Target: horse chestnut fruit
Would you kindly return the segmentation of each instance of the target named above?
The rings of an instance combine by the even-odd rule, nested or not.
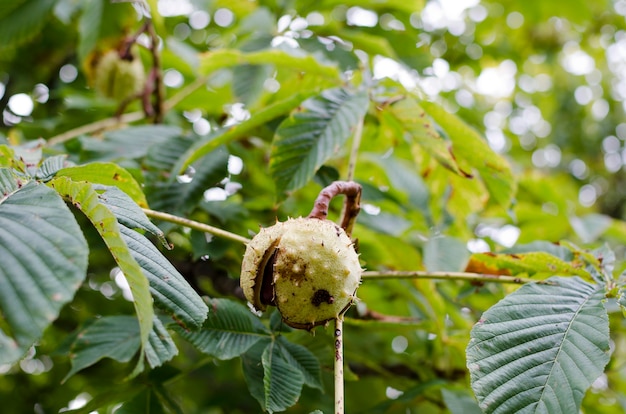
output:
[[[309,330],[318,325],[326,323],[344,313],[352,305],[361,277],[362,270],[352,241],[341,227],[330,221],[316,218],[298,218],[288,220],[263,229],[248,243],[243,259],[240,283],[246,297],[257,310],[265,310],[268,305],[276,306],[286,324],[292,327]]]
[[[133,53],[129,53],[128,57],[122,58],[116,50],[111,50],[101,56],[95,68],[95,85],[96,90],[106,97],[112,98],[121,101],[131,99],[137,95],[143,90],[146,79],[143,65],[141,59]]]

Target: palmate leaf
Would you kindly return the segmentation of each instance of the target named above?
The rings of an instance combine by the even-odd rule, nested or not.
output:
[[[203,327],[199,331],[191,332],[181,329],[177,329],[180,335],[189,341],[201,351],[222,360],[232,359],[244,353],[262,339],[269,337],[270,333],[249,310],[242,305],[228,299],[211,299],[209,303],[210,313]]]
[[[18,46],[40,33],[49,16],[51,10],[55,2],[54,0],[42,0],[37,2],[29,1],[24,2],[6,15],[0,19],[0,39],[3,39],[0,45],[0,49]]]
[[[548,279],[553,284],[528,284],[511,294],[487,311],[471,331],[471,339],[467,348],[467,364],[471,377],[471,384],[482,410],[487,414],[530,413],[575,413],[579,411],[583,396],[592,383],[602,372],[609,360],[609,335],[608,316],[603,304],[605,286],[588,284],[579,278],[555,277]]]
[[[57,177],[47,183],[53,188],[66,200],[70,202],[77,208],[89,219],[104,241],[113,257],[128,281],[133,297],[133,301],[140,327],[140,342],[143,348],[148,340],[148,336],[152,328],[154,314],[148,281],[144,275],[141,268],[133,257],[120,233],[120,227],[115,216],[99,199],[98,194],[90,183],[84,181],[78,182],[73,181],[68,177]],[[143,354],[139,361],[143,365]]]
[[[0,199],[0,309],[7,332],[0,330],[0,364],[15,363],[41,335],[45,329],[58,315],[62,307],[71,300],[86,274],[88,253],[88,247],[83,235],[70,210],[58,195],[46,186],[31,182],[7,194],[4,200]]]
[[[296,111],[279,126],[272,147],[270,163],[270,172],[275,181],[280,194],[298,189],[305,185],[314,175],[316,171],[346,143],[360,119],[367,111],[369,101],[366,91],[352,93],[343,88],[332,88],[324,91],[318,96],[309,99],[302,104],[302,108]]]

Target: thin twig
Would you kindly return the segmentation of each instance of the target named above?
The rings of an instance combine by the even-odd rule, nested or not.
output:
[[[344,373],[343,350],[343,314],[335,318],[335,329],[334,333],[335,339],[335,349],[334,372],[334,386],[335,408],[335,414],[343,414],[345,406],[344,393]]]
[[[176,224],[203,232],[212,234],[216,236],[239,242],[245,244],[249,243],[250,239],[241,236],[203,223],[166,213],[149,209],[142,209],[147,216]]]
[[[534,282],[538,283],[549,284],[550,282],[528,278],[504,275],[479,274],[467,272],[439,272],[417,271],[364,271],[361,276],[363,280],[386,279],[434,279],[461,280],[479,283],[487,282],[496,283],[502,283],[521,284]]]

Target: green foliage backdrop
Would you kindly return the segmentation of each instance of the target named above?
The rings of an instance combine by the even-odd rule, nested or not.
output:
[[[469,413],[556,412],[619,413],[626,411],[625,297],[626,187],[626,4],[625,0],[529,2],[479,0],[449,1],[152,0],[140,1],[21,0],[0,4],[0,397],[3,413],[168,413],[333,412],[334,331],[320,326],[311,333],[287,327],[275,309],[259,314],[247,306],[238,282],[244,248],[260,227],[308,214],[320,189],[337,180],[354,180],[362,186],[362,209],[353,230],[364,271],[357,302],[344,316],[345,408],[348,413]],[[339,199],[330,204],[330,219],[339,220],[342,208]],[[114,68],[103,65],[111,55],[117,59]]]

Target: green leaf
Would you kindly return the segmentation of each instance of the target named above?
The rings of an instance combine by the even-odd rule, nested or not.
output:
[[[41,33],[41,30],[49,17],[52,8],[55,2],[54,0],[41,0],[39,1],[28,1],[23,3],[9,13],[0,20],[0,39],[3,39],[0,43],[0,49],[4,49],[18,46],[26,42],[35,36]]]
[[[218,131],[214,134],[210,134],[207,138],[199,141],[189,149],[177,164],[173,171],[181,173],[192,163],[221,146],[236,140],[247,136],[254,129],[268,123],[273,120],[288,113],[299,105],[306,99],[317,92],[313,90],[311,91],[305,91],[295,92],[288,98],[269,105],[260,111],[252,115],[249,119],[238,124]]]
[[[572,260],[567,262],[547,252],[529,252],[527,253],[502,253],[498,254],[490,253],[478,253],[471,256],[468,266],[480,273],[513,275],[514,276],[525,276],[537,278],[538,280],[545,279],[554,275],[567,276],[565,275],[578,276],[588,281],[593,281],[593,277],[586,269],[585,261],[574,255]]]
[[[17,191],[29,181],[29,178],[24,176],[13,169],[5,168],[0,168],[0,203]]]
[[[352,43],[355,49],[360,49],[373,56],[378,55],[385,56],[397,59],[397,55],[395,51],[387,38],[367,33],[362,30],[342,29],[337,31],[337,36],[344,40]]]
[[[68,166],[67,155],[64,154],[51,157],[45,159],[37,171],[35,177],[45,182],[54,177],[55,174],[60,170]]]
[[[228,171],[227,167],[229,155],[224,147],[218,147],[199,160],[192,166],[194,174],[190,174],[191,181],[187,182],[181,182],[169,180],[165,182],[161,181],[154,182],[149,185],[147,189],[152,207],[158,210],[170,212],[173,214],[187,214],[196,207],[202,201],[204,193],[207,189],[215,186],[228,175]]]
[[[89,414],[103,407],[109,407],[129,401],[149,385],[144,383],[140,384],[127,382],[124,387],[120,387],[120,384],[115,384],[106,388],[101,385],[98,389],[98,394],[88,401],[86,405],[76,409],[65,411],[63,412],[70,414]]]
[[[40,163],[43,157],[43,148],[46,140],[40,139],[28,141],[21,145],[12,147],[14,154],[16,160],[20,162],[15,163],[11,166],[17,169],[32,176],[36,173],[36,168]]]
[[[169,411],[166,411],[157,395],[158,395],[154,388],[149,387],[136,395],[131,399],[124,402],[119,408],[115,410],[115,413],[120,414],[165,414]]]
[[[123,315],[100,318],[90,324],[80,332],[71,348],[70,358],[72,367],[66,376],[64,381],[79,371],[94,364],[104,358],[110,358],[123,363],[130,361],[140,348],[139,326],[135,317]]]
[[[537,413],[575,413],[579,411],[583,396],[592,383],[602,372],[609,360],[609,337],[608,316],[603,304],[604,290],[603,285],[591,285],[578,278],[565,278],[556,277],[549,279],[553,284],[527,284],[489,309],[471,331],[471,339],[467,349],[467,365],[471,375],[471,384],[482,410],[487,414],[520,412]]]
[[[626,315],[626,290],[622,289],[620,289],[620,294],[618,299],[618,303],[620,306],[622,310],[622,313]]]
[[[479,135],[477,131],[455,115],[448,112],[440,106],[431,102],[422,101],[421,105],[429,116],[443,129],[452,143],[452,150],[457,159],[462,159],[478,171],[487,188],[492,199],[498,204],[505,207],[509,206],[516,191],[516,184],[509,164],[504,158],[493,151],[485,140]]]
[[[441,391],[443,399],[451,414],[482,414],[482,411],[473,397],[467,392],[454,390],[450,390],[443,388]]]
[[[135,126],[109,132],[105,134],[104,139],[100,137],[84,137],[80,139],[85,156],[92,161],[113,161],[123,159],[134,159],[144,157],[153,145],[160,145],[172,137],[181,135],[181,130],[179,127],[163,125],[144,125],[142,126]]]
[[[200,73],[205,75],[213,72],[219,69],[243,65],[257,65],[272,64],[281,69],[292,69],[328,78],[335,79],[339,78],[339,72],[337,67],[323,64],[313,56],[304,54],[300,56],[282,50],[272,49],[258,51],[246,53],[235,49],[220,49],[204,53],[200,58]]]
[[[120,224],[119,228],[120,234],[133,258],[139,265],[150,285],[150,291],[156,305],[170,313],[176,320],[187,328],[199,328],[207,318],[208,309],[206,305],[185,279],[176,269],[156,248],[147,238],[139,233]]]
[[[262,362],[262,356],[266,348],[271,344],[272,340],[269,338],[264,338],[251,347],[248,351],[241,355],[242,366],[245,379],[247,383],[250,393],[259,403],[264,408],[266,407],[265,390],[263,378],[264,378],[264,370]]]
[[[95,162],[80,166],[70,167],[59,170],[56,174],[57,177],[68,177],[75,181],[86,181],[93,183],[109,186],[114,186],[125,192],[129,196],[138,204],[143,207],[147,207],[147,202],[140,186],[131,174],[125,169],[114,163]]]
[[[263,380],[264,386],[265,404],[264,408],[271,413],[278,411],[283,411],[295,404],[298,401],[304,381],[304,376],[300,369],[292,365],[282,356],[280,346],[275,342],[271,342],[264,350],[261,358],[263,366],[264,375]]]
[[[424,246],[424,265],[427,270],[432,272],[443,271],[448,271],[453,272],[462,271],[466,265],[470,255],[465,243],[456,238],[448,236],[436,236],[429,239]]]
[[[85,62],[89,54],[95,47],[99,38],[103,12],[104,2],[101,0],[85,0],[82,2],[82,12],[79,18],[78,25],[79,39],[77,51],[78,53],[78,58],[80,62]]]
[[[161,229],[151,222],[140,207],[125,193],[117,187],[111,186],[94,185],[93,188],[99,192],[99,200],[113,212],[120,223],[129,228],[134,229],[139,229],[147,231],[159,238],[166,248],[170,248]]]
[[[47,326],[56,319],[62,307],[71,300],[86,274],[88,254],[88,247],[83,235],[72,213],[58,195],[48,187],[32,182],[9,194],[0,204],[0,308],[4,327],[8,327],[8,332],[0,331],[0,364],[11,364],[17,361],[43,333]]]
[[[13,148],[6,145],[0,145],[0,167],[13,167],[17,160],[14,152]]]
[[[169,333],[159,318],[155,317],[153,321],[153,328],[150,334],[148,342],[145,349],[146,358],[151,368],[155,368],[160,366],[169,361],[178,354],[178,350],[174,342]],[[139,334],[137,322],[136,324],[136,335]]]
[[[383,167],[385,173],[388,177],[394,191],[400,191],[406,193],[408,203],[404,203],[416,208],[421,212],[430,226],[433,226],[432,214],[429,206],[430,194],[429,189],[423,179],[417,172],[415,166],[393,156],[387,157],[373,157],[373,160],[378,164]]]
[[[319,96],[309,99],[302,104],[302,108],[296,111],[279,126],[272,147],[270,163],[270,172],[275,180],[279,193],[296,190],[302,187],[314,176],[315,172],[343,146],[349,138],[360,119],[366,113],[369,101],[367,93],[363,90],[353,94],[343,88],[333,88],[322,92]]]
[[[570,217],[570,223],[572,227],[583,242],[583,243],[588,244],[597,240],[609,227],[612,223],[612,218],[606,215],[600,214],[590,214],[580,217],[574,216]]]
[[[383,110],[378,113],[383,127],[382,131],[387,134],[389,139],[396,140],[404,133],[410,138],[410,142],[417,145],[437,160],[442,165],[446,168],[458,174],[464,175],[460,170],[458,165],[452,154],[449,143],[444,140],[435,129],[431,120],[427,117],[425,112],[418,104],[414,98],[407,97],[390,105],[386,105]]]
[[[148,340],[149,335],[152,328],[154,311],[153,310],[148,281],[144,275],[141,268],[132,255],[120,232],[120,227],[114,214],[100,201],[98,194],[89,182],[74,182],[68,177],[56,177],[47,184],[53,188],[64,198],[85,214],[104,241],[113,257],[128,281],[133,297],[133,302],[140,325],[140,344],[144,347]],[[139,363],[143,363],[142,356]]]
[[[246,352],[259,341],[264,338],[268,337],[269,333],[254,315],[245,307],[236,302],[226,299],[211,299],[209,303],[210,313],[203,326],[199,331],[192,332],[181,329],[176,329],[181,336],[189,341],[201,351],[222,360],[232,359]]]
[[[79,332],[71,346],[70,352],[71,368],[63,381],[65,381],[79,371],[92,365],[105,358],[110,358],[119,362],[125,363],[131,360],[140,348],[139,324],[136,317],[128,315],[116,315],[100,318],[90,323]],[[151,367],[155,368],[172,359],[177,353],[176,347],[171,337],[159,319],[155,318],[146,348],[146,356]]]
[[[328,7],[341,5],[344,6],[357,6],[376,11],[384,12],[393,9],[406,13],[419,12],[422,10],[424,4],[424,0],[414,0],[409,2],[402,0],[385,0],[387,1],[373,0],[323,0],[323,6]]]
[[[306,385],[323,391],[323,384],[321,380],[321,371],[319,361],[314,354],[305,347],[301,345],[290,342],[283,336],[279,336],[276,342],[279,347],[282,357],[289,362],[289,364],[299,369],[303,375],[304,381]]]
[[[268,65],[241,65],[243,66],[238,66],[233,69],[233,91],[238,100],[249,106],[254,103],[264,90],[264,84],[266,80],[272,76],[273,67]]]

